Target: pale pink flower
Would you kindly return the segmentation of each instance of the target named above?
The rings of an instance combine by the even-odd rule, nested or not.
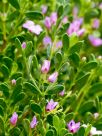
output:
[[[32,128],[35,128],[38,122],[36,116],[34,116],[30,124],[31,129]]]
[[[23,42],[21,46],[22,46],[23,49],[27,48],[26,47],[26,42]]]
[[[23,28],[25,28],[31,32],[37,35],[39,35],[43,30],[40,25],[35,25],[34,22],[29,20],[30,21],[26,21],[23,25]]]
[[[44,14],[47,12],[48,7],[46,5],[42,5],[41,7],[43,15]]]
[[[48,103],[46,107],[46,111],[51,111],[56,108],[56,107],[58,104],[58,102],[54,102],[52,98]]]
[[[59,94],[60,96],[64,96],[65,92],[65,90],[61,91]]]
[[[80,29],[78,32],[77,30],[77,35],[80,36],[81,36],[85,33],[85,29],[84,28]]]
[[[46,17],[45,20],[45,22],[44,23],[47,29],[50,29],[52,25],[51,22],[50,17]]]
[[[50,45],[51,45],[52,42],[50,37],[48,36],[46,36],[45,38],[44,36],[43,43],[45,46]]]
[[[74,122],[76,121],[72,120],[67,124],[67,126],[70,132],[75,133],[79,130],[80,126],[80,122],[76,123]]]
[[[31,28],[34,24],[34,22],[30,20],[28,20],[23,24],[23,28],[29,29],[30,26]]]
[[[48,81],[53,83],[56,82],[58,76],[58,72],[55,72],[48,77]]]
[[[12,85],[16,85],[16,80],[14,79],[11,80]]]
[[[51,23],[52,24],[56,24],[57,20],[57,13],[55,12],[53,12],[50,17]]]
[[[15,126],[17,122],[18,119],[18,115],[15,111],[10,119],[10,123]]]
[[[33,33],[37,35],[38,35],[43,31],[40,25],[35,25],[31,27],[30,26],[28,30]]]
[[[41,72],[44,73],[48,73],[50,68],[50,61],[48,60],[44,60],[44,62],[41,68]]]
[[[102,45],[102,39],[100,38],[94,37],[93,35],[89,35],[88,38],[90,42],[92,45],[97,47]]]
[[[98,19],[94,19],[92,23],[92,27],[96,29],[98,29],[100,24],[100,20]]]

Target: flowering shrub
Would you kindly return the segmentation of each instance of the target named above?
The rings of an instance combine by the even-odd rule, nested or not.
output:
[[[102,135],[102,55],[102,5],[101,0],[48,0],[1,0],[0,3],[0,136],[83,136]]]

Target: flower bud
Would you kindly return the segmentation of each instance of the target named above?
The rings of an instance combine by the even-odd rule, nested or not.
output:
[[[27,48],[26,47],[26,42],[23,42],[21,46],[22,46],[23,49]]]
[[[45,20],[44,25],[45,23],[46,28],[50,29],[51,27],[51,22],[50,17],[46,17]]]
[[[56,81],[58,76],[58,72],[55,72],[48,77],[48,81],[54,83]]]
[[[30,124],[31,129],[32,128],[35,128],[38,122],[37,121],[37,120],[36,116],[34,116]]]
[[[55,108],[58,104],[58,102],[54,102],[52,98],[48,103],[46,107],[46,111],[50,111],[54,109],[55,109]]]
[[[18,115],[15,111],[10,119],[10,123],[15,126],[17,122],[18,119]]]
[[[41,72],[44,73],[48,73],[50,68],[50,61],[48,60],[44,60],[44,62],[41,68]]]
[[[16,85],[16,80],[14,79],[12,79],[11,83],[13,84],[11,85]]]

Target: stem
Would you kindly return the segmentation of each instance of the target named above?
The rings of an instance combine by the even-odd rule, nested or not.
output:
[[[77,101],[78,100],[77,106],[75,110],[74,119],[75,117],[76,116],[81,104],[82,104],[82,102],[85,96],[88,92],[91,86],[91,84],[93,80],[96,76],[95,74],[97,70],[96,68],[93,72],[92,70],[92,73],[87,81],[87,83],[85,85],[80,91],[78,95]]]

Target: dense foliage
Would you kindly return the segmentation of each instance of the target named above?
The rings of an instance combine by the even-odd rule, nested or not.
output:
[[[102,135],[102,55],[102,8],[101,0],[0,0],[0,136],[83,136]]]

